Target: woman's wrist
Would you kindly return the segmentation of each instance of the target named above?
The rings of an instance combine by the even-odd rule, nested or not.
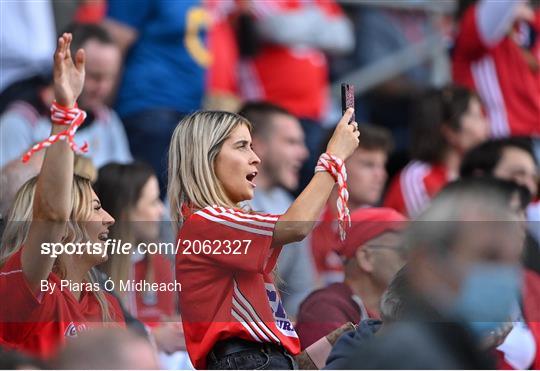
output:
[[[339,151],[335,151],[330,149],[327,149],[326,152],[328,154],[334,156],[343,161],[345,161],[345,156],[341,153]]]
[[[67,99],[57,98],[56,97],[55,102],[59,107],[64,109],[67,110],[74,108],[76,105],[76,99]]]

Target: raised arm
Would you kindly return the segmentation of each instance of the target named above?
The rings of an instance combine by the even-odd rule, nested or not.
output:
[[[477,5],[475,17],[478,25],[479,32],[483,42],[490,47],[494,46],[502,40],[509,30],[513,22],[517,19],[525,19],[529,21],[535,16],[527,6],[525,0],[500,0],[496,1],[482,0]]]
[[[285,213],[279,219],[274,230],[272,246],[281,246],[288,243],[302,240],[310,233],[314,225],[321,213],[333,189],[335,182],[332,176],[326,172],[319,172],[315,174],[310,182]],[[339,158],[344,161],[351,155],[358,146],[360,133],[357,129],[357,124],[348,124],[354,110],[349,109],[344,115],[336,127],[335,131],[328,144],[326,152]]]
[[[41,254],[41,242],[60,242],[65,233],[66,223],[69,219],[72,207],[71,203],[72,195],[74,155],[66,141],[60,140],[46,149],[43,165],[37,181],[33,210],[33,218],[22,254],[21,262],[23,271],[32,289],[37,292],[41,280],[47,278],[53,267],[54,259]],[[71,34],[63,34],[58,40],[57,48],[54,57],[54,89],[56,102],[65,107],[73,107],[82,90],[85,73],[84,67],[85,61],[84,50],[79,50],[76,55],[74,64],[70,51]],[[56,134],[66,129],[62,126],[52,124],[51,134]]]

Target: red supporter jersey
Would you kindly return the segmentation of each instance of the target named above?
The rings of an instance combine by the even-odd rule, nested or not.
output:
[[[434,195],[449,182],[447,170],[443,165],[432,165],[419,161],[411,161],[392,181],[388,190],[385,196],[383,206],[392,208],[405,215],[411,218],[418,216],[427,206]]]
[[[490,120],[492,137],[502,137],[519,135],[540,136],[540,71],[534,71],[528,64],[523,54],[523,50],[511,36],[506,36],[494,46],[487,45],[480,32],[477,22],[477,6],[471,6],[465,13],[459,26],[459,32],[455,41],[455,48],[453,54],[452,72],[454,81],[478,92],[485,106]],[[531,49],[532,55],[540,64],[540,37],[537,37],[535,42]],[[536,23],[532,25],[540,35],[540,11],[536,10]]]
[[[158,291],[143,291],[131,292],[129,296],[131,313],[140,320],[151,326],[158,325],[166,318],[177,314],[176,309],[176,296],[173,290]],[[173,282],[174,278],[172,262],[164,256],[159,254],[152,254],[139,261],[134,264],[134,278],[136,282],[142,282],[147,279],[146,275],[149,262],[149,258],[152,259],[153,271],[154,272],[152,282],[160,284],[162,283],[169,284]]]
[[[536,346],[536,354],[535,359],[531,368],[536,370],[540,369],[540,275],[532,270],[525,270],[525,274],[523,296],[524,312],[525,320],[535,340]]]
[[[215,22],[209,34],[209,42],[211,50],[219,63],[212,63],[208,73],[208,90],[215,92],[230,92],[238,94],[247,101],[264,100],[279,105],[298,117],[320,120],[326,109],[329,81],[327,59],[322,51],[305,45],[293,46],[266,43],[254,58],[241,60],[238,53],[234,32],[224,15],[235,11],[236,2],[232,0],[221,2],[207,1],[208,6],[214,15]],[[307,2],[300,0],[283,0],[279,1],[253,1],[249,4],[257,19],[294,12],[310,7],[318,7],[327,17],[336,17],[343,16],[341,9],[333,0],[314,0]]]
[[[52,356],[65,341],[66,337],[75,337],[79,333],[97,325],[103,325],[101,308],[93,291],[83,291],[78,301],[68,288],[60,288],[61,280],[55,273],[51,273],[48,278],[49,285],[55,285],[53,290],[32,292],[22,271],[21,264],[21,249],[6,262],[0,271],[0,297],[3,298],[0,308],[0,339],[13,348],[40,357]],[[117,300],[106,292],[111,318],[111,324],[117,326],[125,326],[125,320]]]
[[[293,355],[300,352],[299,339],[285,312],[277,291],[273,284],[271,272],[275,265],[281,248],[271,248],[274,226],[278,219],[277,215],[247,213],[241,210],[210,206],[188,216],[179,233],[179,249],[176,260],[176,277],[181,283],[180,305],[187,349],[193,364],[198,369],[205,368],[207,355],[217,341],[235,337],[258,342],[280,344]]]

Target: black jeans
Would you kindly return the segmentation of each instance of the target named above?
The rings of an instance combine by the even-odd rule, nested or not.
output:
[[[274,344],[250,342],[242,339],[233,338],[217,343],[207,357],[207,369],[230,370],[239,370],[254,369],[264,370],[268,369],[277,370],[288,370],[297,369],[296,363],[293,357],[282,347]]]

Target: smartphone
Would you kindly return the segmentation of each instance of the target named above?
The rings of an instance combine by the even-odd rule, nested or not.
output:
[[[346,113],[344,112],[349,108],[354,108],[355,104],[355,101],[354,86],[350,84],[342,83],[341,86],[341,94],[342,110],[342,114]],[[354,112],[349,122],[350,123],[354,122],[355,120],[355,115]]]

